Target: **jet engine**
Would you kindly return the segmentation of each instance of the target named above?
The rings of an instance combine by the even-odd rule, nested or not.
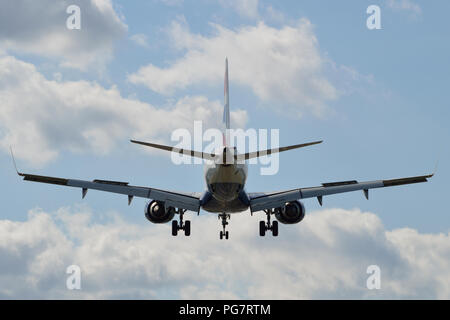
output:
[[[304,205],[300,202],[296,200],[297,201],[288,202],[282,207],[276,209],[275,216],[278,221],[284,224],[293,224],[298,223],[304,218],[305,214],[305,210]]]
[[[155,223],[166,223],[172,220],[175,214],[175,208],[171,207],[165,208],[165,206],[164,202],[154,200],[146,204],[145,211],[145,216],[150,222]]]

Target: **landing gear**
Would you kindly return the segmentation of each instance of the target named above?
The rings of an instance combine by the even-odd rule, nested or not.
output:
[[[259,232],[261,237],[265,236],[266,229],[266,225],[265,221],[260,221],[259,224]]]
[[[221,213],[223,214],[219,214],[218,217],[220,219],[222,219],[222,223],[223,231],[220,231],[220,239],[222,240],[223,238],[228,239],[229,237],[229,233],[230,232],[226,231],[226,227],[228,224],[227,219],[230,219],[230,215],[225,213]]]
[[[273,211],[271,210],[265,210],[265,212],[267,216],[267,222],[263,221],[260,221],[259,226],[259,233],[261,237],[265,236],[267,230],[268,232],[268,230],[272,231],[272,235],[275,237],[278,236],[278,221],[273,221],[271,224],[271,214],[273,214]]]
[[[184,214],[186,210],[182,209],[178,209],[179,218],[179,222],[178,222],[175,220],[172,221],[172,235],[177,237],[179,229],[180,230],[184,230],[185,237],[186,236],[190,236],[191,229],[191,225],[189,220],[185,220],[187,221],[183,222],[183,215]]]
[[[178,234],[178,222],[175,220],[173,220],[172,223],[172,236],[177,236]]]
[[[229,232],[227,231],[225,231],[225,233],[222,231],[220,231],[220,237],[221,241],[225,236],[225,239],[228,239],[229,237]]]

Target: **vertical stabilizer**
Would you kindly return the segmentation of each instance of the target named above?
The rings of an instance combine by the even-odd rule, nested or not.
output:
[[[225,127],[225,129],[230,129],[230,119],[229,100],[229,92],[228,73],[228,61],[226,57],[225,64],[225,69],[224,88],[224,107],[223,120]]]

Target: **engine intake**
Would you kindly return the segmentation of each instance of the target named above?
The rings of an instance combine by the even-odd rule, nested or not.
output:
[[[154,200],[146,204],[145,211],[145,216],[150,222],[155,223],[166,223],[172,220],[175,214],[175,208],[171,207],[165,208],[165,206],[164,202]]]
[[[303,220],[303,219],[305,215],[305,210],[304,205],[300,202],[296,200],[297,201],[288,202],[282,207],[276,209],[275,216],[278,221],[284,224],[293,224],[298,223]]]

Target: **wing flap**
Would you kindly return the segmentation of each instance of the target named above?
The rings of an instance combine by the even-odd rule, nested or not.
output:
[[[414,177],[395,179],[387,180],[383,180],[383,183],[385,187],[392,186],[396,186],[400,185],[416,183],[427,182],[427,179],[432,177],[434,175],[427,175],[423,176]]]
[[[355,184],[359,183],[355,180],[351,180],[349,181],[332,182],[328,183],[322,183],[322,186],[326,187],[337,186],[344,185]]]
[[[68,179],[59,178],[53,177],[36,175],[26,174],[19,173],[19,175],[23,176],[25,181],[31,181],[44,183],[60,185],[67,185],[68,181]]]
[[[129,184],[128,182],[122,182],[116,181],[104,180],[96,179],[94,180],[93,181],[93,182],[98,183],[106,184],[117,185],[121,185],[125,186]]]

